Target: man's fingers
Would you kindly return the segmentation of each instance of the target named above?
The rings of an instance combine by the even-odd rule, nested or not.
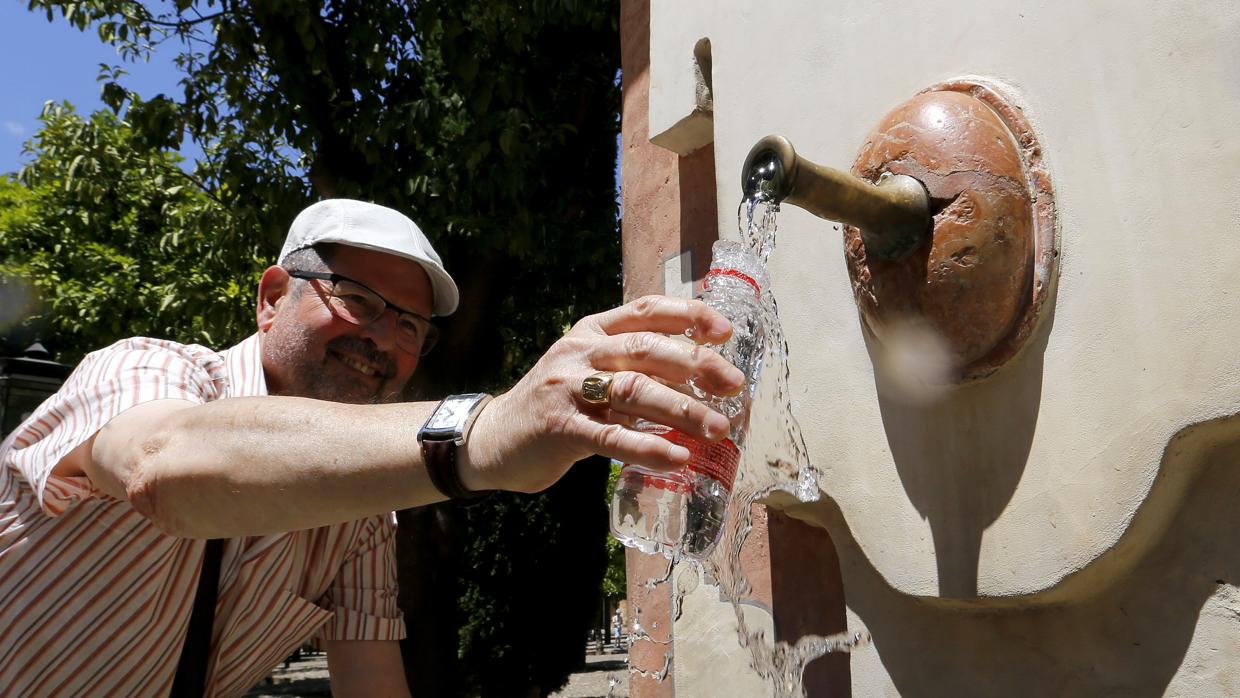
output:
[[[729,434],[730,422],[725,416],[709,408],[701,402],[658,382],[641,373],[622,371],[614,374],[610,397],[610,409],[613,415],[618,413],[644,419],[676,429],[692,436],[714,440],[720,440]]]
[[[638,418],[632,415],[627,414],[614,410],[609,409],[607,412],[607,422],[618,424],[627,427],[631,429],[636,427]]]
[[[698,343],[723,343],[731,334],[731,325],[724,316],[700,301],[674,298],[663,296],[647,296],[592,317],[599,331],[611,335],[642,331],[669,334],[687,333]]]
[[[684,384],[692,380],[697,387],[717,395],[736,395],[744,385],[744,374],[712,350],[652,332],[632,332],[600,339],[591,349],[588,358],[589,363],[598,369],[616,371],[636,371],[673,384]]]
[[[597,424],[591,436],[595,453],[626,463],[637,464],[660,470],[670,470],[683,466],[691,454],[688,449],[656,435],[632,430],[617,424]]]

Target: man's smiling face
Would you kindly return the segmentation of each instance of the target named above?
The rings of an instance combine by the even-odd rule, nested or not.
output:
[[[400,399],[418,364],[419,356],[396,346],[396,315],[390,309],[369,325],[359,326],[339,317],[328,304],[329,282],[289,279],[283,270],[268,270],[260,287],[259,327],[263,334],[263,363],[270,393],[350,403],[394,402]],[[428,276],[418,263],[382,252],[335,244],[326,257],[330,271],[362,283],[393,304],[429,317],[433,306],[433,294]],[[273,304],[265,321],[264,301]],[[283,294],[277,287],[284,283]]]

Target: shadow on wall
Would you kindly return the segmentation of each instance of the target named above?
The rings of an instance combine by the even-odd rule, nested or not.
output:
[[[790,515],[828,530],[839,554],[846,601],[868,627],[881,660],[901,696],[976,695],[1029,696],[1162,696],[1184,659],[1206,600],[1218,594],[1228,609],[1240,608],[1240,539],[1232,534],[1240,523],[1240,419],[1239,415],[1187,427],[1169,441],[1154,485],[1121,539],[1092,563],[1044,591],[1022,596],[961,599],[912,596],[892,588],[862,552],[837,503],[825,495],[818,503],[802,504],[782,494],[769,503]],[[1219,692],[1240,682],[1240,669],[1234,677],[1217,676]],[[1237,611],[1229,610],[1227,620],[1234,621]]]
[[[984,379],[936,396],[917,396],[881,367],[888,362],[876,361],[875,379],[880,410],[895,466],[910,501],[931,526],[938,569],[940,597],[969,598],[977,595],[977,576],[982,534],[1006,508],[1023,474],[1034,435],[1041,398],[1044,354],[1053,321],[1053,309],[1044,308],[1044,318],[1023,352],[1007,367]],[[882,350],[866,331],[866,339],[872,356]],[[914,346],[910,352],[925,355],[930,347]]]

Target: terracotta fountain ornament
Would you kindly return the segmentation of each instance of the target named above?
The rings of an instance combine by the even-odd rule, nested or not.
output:
[[[938,335],[951,360],[950,379],[960,383],[986,377],[1018,354],[1036,326],[1039,312],[1052,292],[1058,255],[1053,194],[1037,138],[1021,110],[993,84],[973,79],[960,79],[931,86],[890,112],[869,135],[854,164],[852,175],[799,158],[786,138],[765,137],[750,151],[741,178],[747,197],[760,189],[781,202],[799,206],[821,217],[844,223],[845,252],[854,293],[865,327],[880,344],[892,329],[915,322]]]

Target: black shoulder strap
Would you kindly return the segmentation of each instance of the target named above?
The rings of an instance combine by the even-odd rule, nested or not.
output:
[[[197,698],[204,695],[207,668],[210,657],[210,646],[217,598],[224,539],[207,540],[204,557],[185,640],[170,695],[173,698]]]

